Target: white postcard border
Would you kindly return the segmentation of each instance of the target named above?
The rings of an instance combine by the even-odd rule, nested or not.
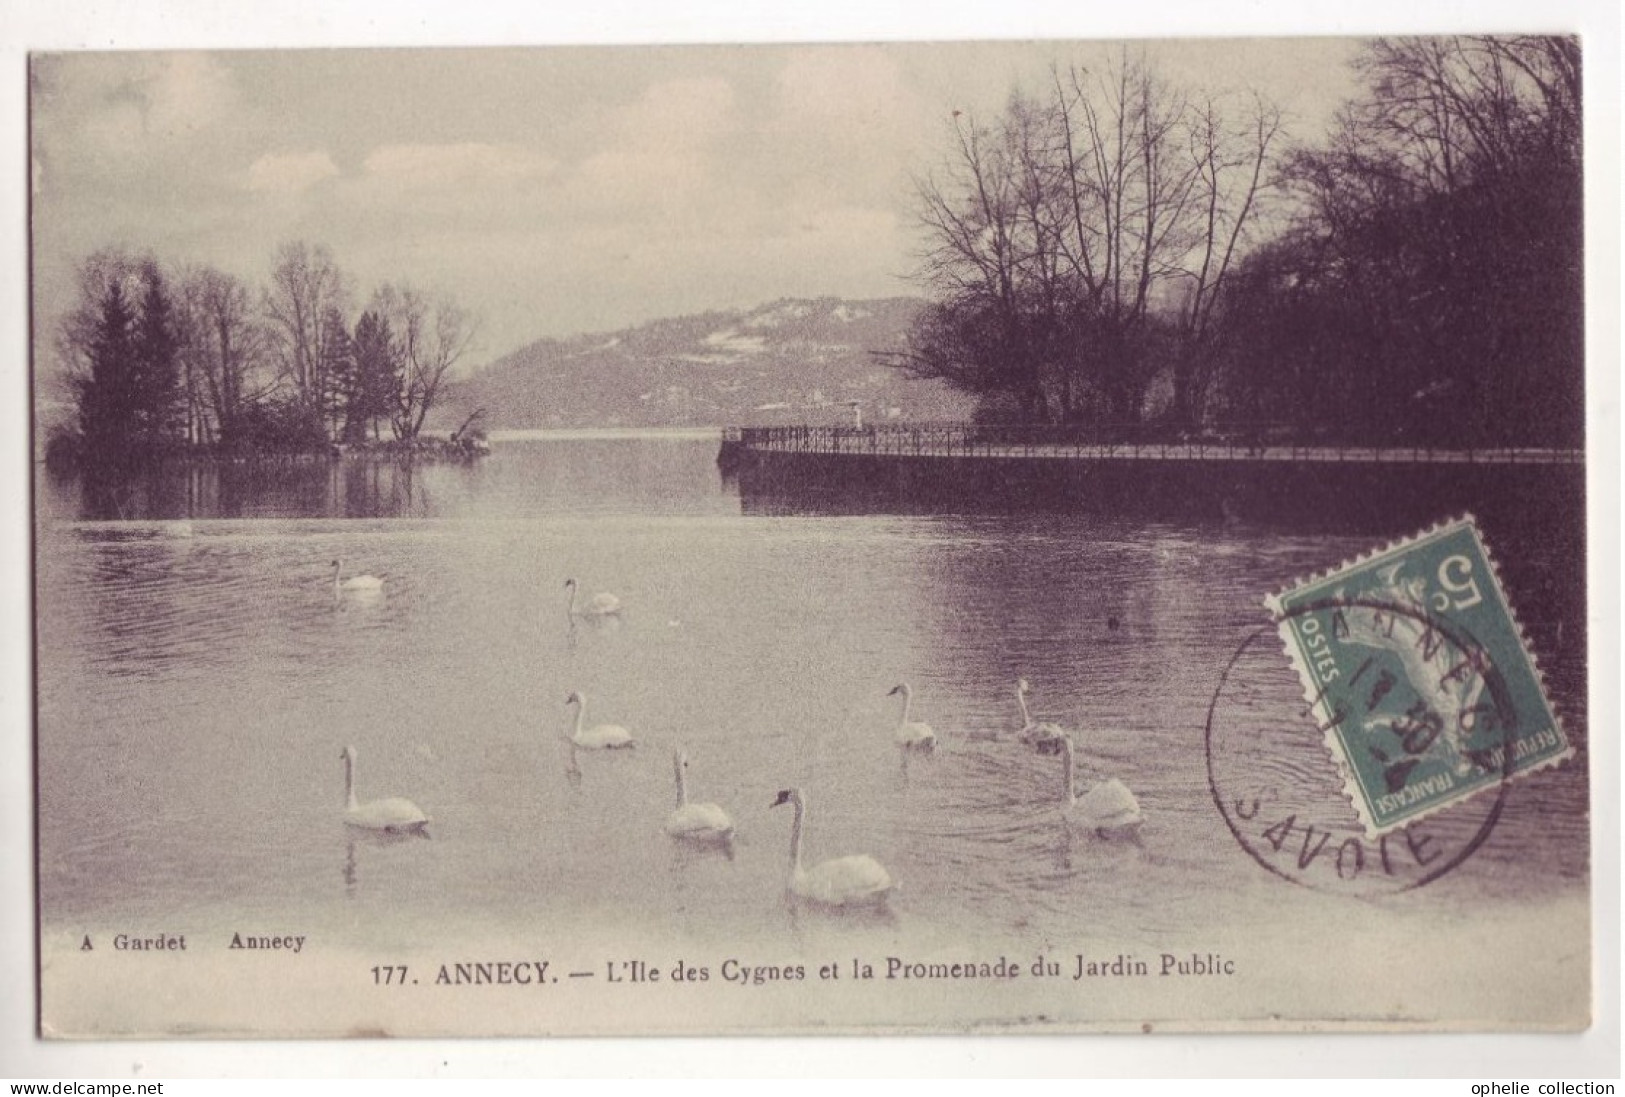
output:
[[[417,1075],[975,1073],[1153,1076],[1281,1075],[1618,1076],[1619,1067],[1619,854],[1620,728],[1619,543],[1619,14],[1614,5],[1570,0],[1511,0],[1426,11],[1404,0],[1382,0],[1319,13],[1285,2],[1216,4],[1194,0],[1100,10],[1074,4],[1008,3],[975,11],[933,5],[916,12],[899,3],[825,4],[799,11],[735,2],[594,4],[540,16],[520,2],[447,5],[418,0],[382,7],[332,0],[297,11],[283,6],[228,6],[201,0],[146,0],[119,5],[8,3],[0,102],[9,138],[3,205],[9,263],[0,284],[0,329],[7,333],[3,366],[10,459],[0,495],[0,620],[6,621],[0,687],[6,718],[0,744],[0,849],[0,1074],[40,1078],[323,1075],[334,1076]],[[585,43],[1327,34],[1457,31],[1468,12],[1477,29],[1582,32],[1586,59],[1588,350],[1591,440],[1590,536],[1592,772],[1595,1024],[1583,1037],[1344,1036],[734,1039],[500,1041],[130,1042],[46,1044],[36,1040],[33,769],[31,734],[29,499],[25,469],[30,412],[27,388],[26,51],[32,49]]]

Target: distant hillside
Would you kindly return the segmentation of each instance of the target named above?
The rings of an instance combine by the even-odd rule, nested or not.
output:
[[[962,418],[969,414],[972,401],[937,382],[913,379],[877,361],[871,352],[898,350],[921,302],[910,297],[854,301],[826,298],[815,300],[783,300],[746,311],[723,311],[656,321],[623,331],[540,341],[503,357],[447,392],[442,423],[484,406],[488,429],[608,426],[684,426],[844,421],[851,414],[847,401],[860,400],[866,421],[892,414],[914,420]]]

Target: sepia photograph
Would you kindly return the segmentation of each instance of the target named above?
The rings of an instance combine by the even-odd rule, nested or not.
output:
[[[45,49],[27,56],[35,946],[40,1040],[1246,1033],[1584,1033],[1595,1020],[1593,799],[1618,787],[1592,771],[1595,462],[1588,463],[1585,39],[1560,28],[1537,33],[302,49]]]

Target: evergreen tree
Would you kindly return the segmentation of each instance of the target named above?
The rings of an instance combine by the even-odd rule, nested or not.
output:
[[[370,424],[376,437],[378,419],[391,415],[397,408],[401,383],[401,366],[399,350],[387,319],[374,310],[368,310],[358,319],[353,340],[355,379],[353,394],[348,406],[345,427],[345,439],[352,442],[364,440]]]
[[[355,359],[354,343],[337,308],[330,308],[323,313],[319,375],[323,384],[320,399],[321,412],[330,438],[349,440],[351,436],[349,427],[350,409],[355,402],[359,387]]]
[[[142,268],[143,298],[134,333],[131,408],[135,444],[146,449],[161,447],[180,438],[183,426],[183,396],[180,355],[181,341],[178,319],[157,265],[149,261]]]
[[[96,461],[119,457],[129,450],[137,431],[135,412],[138,369],[137,358],[136,319],[118,279],[110,280],[102,296],[99,315],[87,347],[88,371],[75,379],[81,428],[87,456]]]

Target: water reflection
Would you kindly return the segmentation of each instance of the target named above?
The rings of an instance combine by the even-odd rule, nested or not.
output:
[[[1189,516],[1133,517],[1054,510],[762,517],[722,487],[707,443],[504,444],[479,468],[291,468],[232,499],[215,474],[132,490],[114,500],[120,513],[158,509],[141,521],[89,521],[83,484],[44,484],[39,498],[40,904],[50,923],[204,903],[271,910],[355,933],[355,898],[448,942],[474,918],[517,940],[545,918],[596,922],[633,940],[645,925],[779,947],[788,934],[873,955],[901,923],[948,938],[1019,932],[1137,940],[1196,927],[1255,926],[1280,910],[1279,881],[1254,879],[1215,811],[1203,751],[1203,719],[1235,645],[1264,621],[1263,594],[1372,547],[1373,530],[1331,534]],[[1455,898],[1518,898],[1587,871],[1583,585],[1563,543],[1486,530],[1582,756],[1520,786]],[[376,749],[382,786],[410,789],[450,824],[431,844],[348,834],[333,888],[334,804],[307,766],[339,733]],[[899,881],[890,913],[812,911],[785,900],[791,820],[766,808],[773,790],[800,785],[817,801],[807,860],[866,850]],[[1033,716],[1074,729],[1081,785],[1114,774],[1133,788],[1148,816],[1139,845],[1067,834],[1060,817],[1061,762],[1020,743],[1013,682],[1034,682]],[[708,798],[742,812],[733,857],[672,842],[660,829],[671,802],[670,745],[691,748]],[[576,688],[605,700],[603,715],[647,737],[638,752],[575,751],[563,743],[561,699]],[[894,682],[915,684],[940,743],[930,758],[897,749]],[[631,612],[570,622],[560,584],[572,573],[621,593]],[[387,578],[387,598],[334,600],[330,561],[339,555]],[[1276,648],[1287,700],[1302,694]],[[1550,663],[1543,645],[1568,621]],[[1580,622],[1562,614],[1579,589]]]
[[[363,459],[292,458],[183,464],[143,469],[47,470],[42,473],[44,512],[82,521],[163,521],[173,523],[177,536],[189,520],[276,517],[335,518],[424,518],[439,514],[441,493],[464,494],[477,489],[478,469],[461,463],[429,464]]]
[[[618,767],[633,764],[630,760],[637,753],[634,743],[619,749],[593,749],[580,747],[566,735],[564,739],[567,750],[567,760],[562,772],[573,788],[582,788],[585,773],[580,759],[584,755],[590,758],[587,764],[594,774],[615,773]]]
[[[335,590],[333,596],[335,607],[340,612],[355,610],[363,611],[379,606],[385,599],[384,589],[380,586],[350,590]]]
[[[581,633],[615,634],[623,628],[624,622],[620,614],[609,616],[581,617],[571,615],[567,628],[566,643],[568,649],[573,655],[579,646]]]
[[[376,460],[358,457],[175,464],[159,468],[76,472],[38,468],[40,517],[57,522],[264,518],[443,518],[542,515],[737,515],[740,511],[738,492],[723,485],[715,466],[716,444],[706,437],[657,437],[541,439],[498,444],[489,456],[473,463]]]
[[[359,898],[361,883],[360,863],[357,848],[378,850],[415,844],[419,839],[430,840],[432,835],[425,829],[406,831],[360,831],[353,827],[346,826],[345,857],[341,871],[346,899],[353,900]]]
[[[216,608],[210,604],[226,593],[224,580],[204,562],[187,554],[188,543],[178,552],[163,540],[125,545],[112,542],[92,553],[81,596],[58,610],[74,614],[73,623],[101,640],[98,653],[103,666],[112,674],[155,674],[195,658],[208,661]]]
[[[810,931],[826,932],[832,929],[849,931],[857,935],[860,931],[878,928],[894,929],[901,923],[898,915],[889,902],[848,907],[834,907],[801,898],[787,888],[784,893],[783,904],[789,931],[800,940],[808,940],[804,935]]]
[[[735,845],[734,836],[697,839],[668,836],[668,840],[673,850],[671,868],[675,878],[686,882],[694,870],[707,862],[721,860],[731,863],[735,860]]]

